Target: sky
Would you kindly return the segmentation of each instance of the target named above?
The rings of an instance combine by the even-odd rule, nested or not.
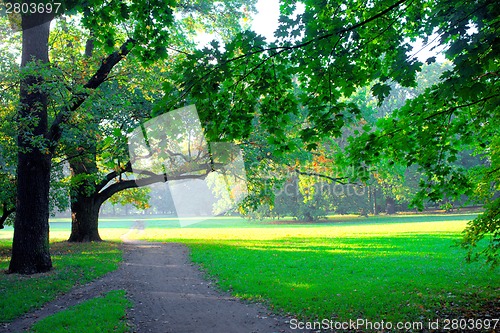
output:
[[[258,13],[253,16],[251,27],[253,31],[261,35],[265,36],[268,41],[274,41],[274,32],[278,26],[279,12],[279,0],[258,0],[256,6]],[[418,59],[423,62],[429,57],[436,56],[438,61],[444,61],[444,56],[435,52],[430,50],[436,43],[426,46],[423,50],[421,41],[416,41],[418,42],[412,43],[414,50],[409,54],[411,55],[415,54]],[[203,45],[212,40],[211,36],[204,35],[196,39]]]
[[[273,40],[274,38],[273,34],[278,26],[279,12],[279,0],[258,0],[256,7],[259,13],[253,17],[252,29],[259,34],[265,36],[268,41]]]

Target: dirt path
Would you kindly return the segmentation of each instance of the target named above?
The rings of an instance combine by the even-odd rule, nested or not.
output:
[[[18,332],[26,330],[36,321],[63,309],[87,299],[93,298],[113,289],[126,289],[130,298],[135,304],[129,312],[129,318],[135,327],[135,332],[174,333],[201,332],[205,333],[218,332],[248,333],[255,332],[301,332],[297,330],[291,330],[287,319],[270,314],[265,307],[255,304],[247,304],[217,291],[211,283],[205,280],[197,267],[189,262],[188,249],[182,244],[164,244],[137,242],[125,242],[124,247],[124,261],[119,269],[92,283],[76,289],[41,309],[11,323],[0,327],[0,332]]]

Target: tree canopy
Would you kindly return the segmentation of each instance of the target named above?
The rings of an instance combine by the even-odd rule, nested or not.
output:
[[[418,175],[420,189],[412,202],[420,208],[425,202],[467,198],[486,204],[486,212],[469,224],[464,239],[472,254],[478,241],[491,234],[489,246],[484,253],[492,263],[497,262],[500,244],[498,182],[500,175],[498,164],[499,143],[498,40],[500,9],[495,1],[401,0],[353,1],[281,0],[279,26],[271,42],[249,30],[233,35],[246,11],[241,1],[147,1],[92,0],[88,1],[67,1],[58,17],[62,19],[75,14],[88,37],[85,47],[80,42],[76,54],[66,53],[60,66],[67,66],[70,57],[79,57],[86,68],[67,82],[59,80],[67,88],[61,99],[54,94],[54,81],[58,69],[50,66],[48,45],[52,15],[20,15],[23,38],[33,43],[23,43],[20,82],[20,105],[18,112],[17,210],[11,271],[28,272],[48,270],[52,264],[47,260],[49,175],[54,154],[65,144],[64,133],[97,133],[98,126],[107,125],[108,137],[121,138],[125,131],[111,127],[104,119],[116,117],[121,112],[109,107],[110,115],[94,114],[91,102],[95,91],[119,92],[119,87],[106,84],[127,58],[136,61],[136,68],[143,68],[144,77],[151,75],[161,80],[161,89],[150,106],[145,106],[143,96],[123,93],[130,107],[153,117],[188,104],[196,104],[207,140],[233,142],[243,147],[250,167],[250,190],[287,181],[289,171],[298,176],[304,202],[314,198],[311,185],[302,177],[316,176],[338,183],[384,179],[387,193],[398,179],[388,177],[409,167]],[[425,45],[435,43],[444,48],[448,66],[426,86],[418,84],[419,73],[437,60],[434,55],[420,61],[413,43],[418,40]],[[184,36],[194,35],[201,26],[222,27],[220,37],[201,50]],[[41,230],[32,250],[21,247],[32,225]],[[383,114],[373,115],[381,110],[365,106],[372,101],[370,93],[381,105],[392,98],[393,106]],[[93,152],[91,166],[117,160],[105,148],[98,160]],[[254,203],[247,201],[247,208],[254,208],[262,198],[272,200],[272,195],[263,193]],[[128,170],[126,162],[109,175],[116,176]],[[94,144],[93,137],[87,151],[106,145],[106,141]],[[165,69],[169,75],[158,77],[152,68]],[[472,168],[466,160],[471,155],[478,161]],[[402,93],[401,100],[394,102],[394,89]],[[88,48],[95,48],[91,56],[82,56]],[[40,202],[30,202],[29,196],[41,198]],[[216,12],[236,15],[202,15]],[[32,165],[38,165],[36,174],[29,170]],[[27,185],[39,182],[35,190]],[[204,20],[212,20],[213,24],[204,24]],[[171,51],[175,45],[175,62]],[[29,252],[38,253],[35,260]],[[351,139],[341,138],[348,133]]]
[[[354,166],[358,170],[375,166],[383,160],[409,167],[416,166],[421,175],[419,192],[413,201],[420,209],[426,200],[437,201],[464,196],[486,203],[487,212],[470,223],[465,235],[465,244],[472,249],[483,236],[491,235],[489,246],[485,251],[489,261],[496,262],[500,238],[498,216],[498,157],[499,117],[498,56],[499,8],[495,1],[402,1],[349,1],[282,1],[280,25],[275,33],[276,41],[266,44],[263,38],[247,31],[227,44],[216,43],[188,57],[179,67],[184,84],[178,93],[166,95],[165,105],[174,105],[187,99],[196,102],[206,123],[207,132],[214,137],[232,140],[251,137],[250,132],[256,122],[266,134],[265,144],[272,150],[273,159],[297,150],[315,152],[324,138],[341,136],[343,127],[363,121],[364,117],[359,106],[350,99],[359,88],[370,86],[373,95],[382,103],[390,94],[394,84],[406,87],[416,87],[416,78],[423,65],[416,56],[419,52],[411,44],[418,39],[425,45],[435,43],[445,49],[444,53],[450,64],[436,82],[414,95],[405,96],[406,102],[373,124],[367,124],[343,151],[346,156],[337,159]],[[482,161],[472,168],[466,163],[458,163],[466,150]],[[429,56],[424,63],[431,64],[436,61],[436,56]],[[303,12],[297,12],[298,4],[305,6]],[[295,124],[295,131],[289,131],[289,124]]]
[[[139,1],[124,2],[118,1],[69,1],[56,11],[29,13],[14,13],[9,17],[13,26],[22,30],[23,37],[20,82],[20,101],[16,119],[18,132],[16,210],[12,259],[10,265],[11,272],[30,273],[46,271],[52,267],[48,246],[48,227],[50,176],[52,159],[60,146],[65,127],[73,121],[81,109],[87,107],[94,92],[110,79],[111,72],[128,56],[136,58],[141,65],[146,66],[169,58],[168,48],[176,41],[183,38],[182,26],[190,20],[184,20],[176,26],[174,14],[182,16],[196,9],[201,18],[212,11],[225,12],[223,19],[215,19],[214,22],[224,22],[226,33],[245,14],[241,9],[241,3],[237,1],[228,1],[221,7],[215,3],[200,1],[177,3],[166,1],[147,2]],[[79,24],[86,29],[88,35],[84,57],[89,58],[95,54],[95,59],[88,59],[84,71],[66,82],[67,68],[52,67],[49,59],[51,36],[50,22],[56,17],[64,19],[71,15],[79,17],[74,23]],[[66,46],[75,50],[83,49],[77,40],[68,40]],[[123,168],[108,175],[111,179],[127,170],[126,163]],[[69,60],[81,59],[81,54],[68,52]],[[95,118],[89,114],[80,113],[82,121]],[[66,25],[62,30],[68,37],[70,28]],[[63,92],[57,91],[60,86],[67,88]],[[187,24],[188,29],[194,30]]]

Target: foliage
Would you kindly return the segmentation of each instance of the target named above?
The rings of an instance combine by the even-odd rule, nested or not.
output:
[[[72,176],[73,187],[83,186],[87,196],[99,195],[100,183],[113,173],[117,176],[108,181],[110,185],[120,182],[124,178],[135,178],[127,166],[129,159],[127,141],[127,135],[151,116],[152,102],[162,97],[161,85],[168,83],[173,75],[171,67],[175,60],[194,47],[193,40],[196,31],[219,32],[222,38],[226,39],[239,28],[239,20],[250,12],[241,10],[242,1],[227,1],[220,5],[205,1],[185,1],[171,8],[174,14],[172,25],[162,33],[170,32],[171,38],[162,40],[162,47],[169,50],[168,54],[153,52],[155,59],[145,60],[142,53],[132,52],[127,59],[114,67],[114,76],[100,87],[75,114],[64,127],[61,149],[67,156],[81,155],[82,159],[88,158],[97,162],[95,166]],[[63,45],[53,49],[53,62],[66,67],[70,78],[87,77],[88,65],[96,62],[103,58],[109,50],[97,41],[93,46],[92,55],[86,54],[82,56],[84,44],[79,43],[80,53],[74,56],[68,53]],[[68,26],[66,20],[61,20],[52,35],[55,41],[77,40],[94,39],[93,29],[89,32],[76,24],[76,28]],[[147,196],[144,190],[132,190],[113,201],[123,203],[134,202],[136,207],[147,208]],[[122,39],[126,38],[127,30],[116,26],[112,32]],[[212,21],[214,12],[219,13],[218,18]],[[246,3],[248,11],[252,8],[252,3]],[[72,58],[72,66],[68,66],[68,57]],[[77,67],[74,61],[75,57],[80,60]],[[162,55],[169,60],[162,61]],[[147,4],[154,8],[155,4]],[[139,66],[142,71],[136,71]]]
[[[16,274],[4,275],[0,281],[0,289],[3,296],[0,300],[0,322],[8,322],[34,309],[38,308],[79,284],[84,284],[118,268],[118,264],[121,259],[121,252],[114,243],[71,244],[64,242],[50,244],[56,270],[50,273],[29,278],[20,276]],[[3,241],[1,245],[0,260],[1,268],[6,270],[8,262],[10,242]]]
[[[0,19],[0,34],[1,38],[5,43],[0,44],[0,72],[2,76],[2,80],[0,83],[0,119],[3,119],[0,123],[0,217],[8,213],[5,221],[0,222],[0,227],[4,224],[11,224],[13,219],[12,213],[9,213],[15,209],[15,191],[16,181],[15,177],[16,169],[16,164],[15,160],[16,156],[15,129],[12,125],[14,120],[15,108],[12,103],[19,97],[14,93],[18,87],[17,79],[19,74],[19,70],[13,56],[20,46],[8,24],[8,20],[4,17]]]
[[[391,170],[414,166],[422,190],[415,197],[414,204],[422,208],[428,200],[448,202],[468,197],[491,203],[488,207],[494,210],[499,174],[497,163],[498,111],[498,47],[499,9],[494,1],[377,0],[366,3],[355,1],[286,0],[282,2],[280,22],[275,41],[269,43],[251,31],[243,31],[230,40],[226,35],[203,49],[185,52],[191,41],[186,39],[177,58],[167,66],[169,75],[162,78],[162,101],[151,108],[151,117],[186,104],[196,104],[208,139],[212,141],[228,141],[247,146],[255,158],[256,176],[249,186],[263,194],[247,200],[247,207],[257,207],[256,203],[271,203],[275,195],[263,192],[258,173],[279,170],[270,179],[265,185],[284,184],[287,166],[300,174],[312,172],[315,154],[322,154],[322,146],[332,138],[341,138],[345,127],[355,123],[359,135],[345,151],[350,155],[333,163],[344,166],[350,161],[358,170],[373,166],[382,167],[387,175]],[[168,47],[180,40],[177,28],[186,27],[186,35],[192,35],[205,21],[195,14],[175,15],[174,1],[133,1],[97,0],[89,3],[82,1],[67,1],[67,13],[79,13],[86,32],[95,41],[96,59],[84,68],[91,68],[87,83],[75,80],[77,87],[67,93],[66,103],[62,103],[62,123],[73,125],[65,115],[69,103],[71,114],[81,118],[82,124],[91,123],[94,127],[85,132],[96,134],[103,118],[89,112],[91,90],[103,88],[111,69],[118,69],[125,54],[137,68],[152,66],[156,60],[169,58]],[[411,42],[418,40],[429,43],[433,38],[444,48],[449,63],[437,83],[435,73],[428,73],[429,86],[396,96],[390,93],[400,87],[416,87],[423,63],[417,60]],[[380,105],[385,99],[397,110],[371,120],[356,101],[356,93],[367,86]],[[472,170],[457,162],[461,151],[470,151],[479,156],[481,164]],[[193,1],[178,4],[180,9],[220,10],[218,2]],[[490,233],[485,218],[474,221],[476,239]],[[390,190],[404,184],[403,177],[394,177],[380,184],[393,195],[400,195]],[[245,10],[233,18],[217,17],[217,23],[239,25],[238,19],[247,15]],[[100,160],[109,166],[117,159],[108,154]],[[230,1],[224,8],[238,9],[237,1]],[[373,176],[355,175],[366,183]],[[185,20],[179,26],[174,21],[179,17]],[[432,64],[437,58],[429,57],[425,63]],[[126,164],[118,158],[117,169]],[[49,137],[58,141],[57,132]],[[338,180],[334,173],[325,176]],[[402,98],[410,99],[401,107]],[[74,112],[82,104],[82,113]],[[55,123],[56,131],[64,125]],[[365,102],[373,104],[364,94]],[[103,62],[104,55],[112,56]],[[334,147],[327,152],[337,153]],[[125,135],[125,130],[115,136]]]
[[[492,233],[489,249],[485,252],[489,261],[495,262],[498,240],[497,224],[494,217],[498,202],[492,199],[498,195],[499,172],[494,163],[497,154],[496,143],[499,133],[499,123],[498,50],[495,39],[499,28],[498,7],[488,2],[475,3],[463,2],[460,11],[454,11],[458,3],[436,3],[435,10],[446,15],[427,17],[423,21],[436,26],[440,44],[448,46],[445,52],[447,59],[453,64],[440,77],[440,81],[433,84],[418,96],[407,101],[405,105],[394,111],[391,116],[378,120],[376,131],[363,133],[355,142],[351,151],[352,159],[372,163],[381,158],[408,166],[416,165],[422,175],[419,192],[412,202],[421,209],[426,201],[457,200],[465,195],[472,199],[487,203],[485,214],[472,222],[466,230],[465,244],[472,252],[478,240]],[[460,162],[466,162],[463,153],[468,151],[479,157],[479,162],[474,167]]]
[[[150,116],[152,100],[159,98],[162,81],[167,80],[170,63],[194,46],[193,37],[196,31],[205,30],[209,32],[219,31],[223,39],[227,39],[239,26],[239,21],[254,9],[252,3],[239,0],[227,1],[223,4],[206,1],[184,1],[180,3],[165,1],[150,2],[135,1],[124,3],[113,1],[65,1],[49,36],[49,49],[51,65],[36,69],[36,74],[43,74],[43,82],[39,82],[37,88],[46,93],[50,100],[48,115],[52,125],[49,132],[39,136],[32,135],[31,128],[37,125],[38,117],[13,118],[8,124],[17,123],[17,127],[26,129],[30,141],[37,148],[52,153],[55,166],[63,167],[63,161],[76,161],[86,172],[75,173],[78,168],[72,166],[73,176],[70,182],[54,182],[51,186],[51,205],[60,207],[67,206],[67,186],[71,187],[73,195],[97,196],[104,180],[111,175],[117,174],[108,180],[111,184],[122,181],[122,174],[132,171],[127,166],[128,155],[126,134]],[[2,173],[2,194],[0,198],[10,212],[15,193],[8,185],[16,182]],[[2,46],[15,50],[18,44],[19,34],[13,34],[10,28],[2,25]],[[146,198],[143,191],[130,191],[127,201],[134,201],[144,208],[147,203],[138,203]],[[17,55],[9,51],[5,58],[14,68],[18,67],[15,61]],[[9,101],[3,100],[14,111],[18,95],[13,93]],[[19,78],[18,71],[12,71],[11,81],[15,87]],[[60,168],[52,178],[62,180]],[[15,133],[9,133],[9,139],[15,138]],[[7,18],[2,18],[2,24],[7,24]],[[136,193],[137,197],[131,198],[131,193]],[[198,21],[193,25],[194,16]]]
[[[30,332],[36,333],[49,332],[58,332],[62,333],[67,332],[113,332],[122,333],[131,331],[125,320],[126,316],[126,310],[131,307],[131,303],[125,296],[125,291],[121,290],[114,290],[105,294],[103,297],[99,297],[89,300],[43,319],[34,324]]]
[[[490,166],[489,160],[495,159],[494,138],[498,137],[498,53],[497,40],[499,24],[498,6],[487,0],[477,2],[459,1],[375,1],[366,6],[355,1],[334,2],[302,1],[304,12],[296,12],[298,1],[284,1],[281,7],[280,27],[275,33],[276,41],[266,44],[263,38],[247,30],[228,43],[215,42],[189,56],[177,68],[184,86],[166,86],[168,93],[163,102],[168,108],[186,101],[197,104],[209,138],[228,140],[247,140],[257,126],[266,139],[267,149],[274,162],[290,151],[303,150],[314,152],[326,137],[339,138],[346,124],[359,122],[363,126],[358,138],[345,150],[354,167],[379,166],[389,173],[393,163],[399,168],[415,166],[421,190],[414,197],[413,203],[422,209],[427,201],[443,202],[449,206],[449,201],[461,201],[464,197],[473,198],[475,184],[466,166],[457,162],[462,151],[470,151],[483,156],[475,172],[487,176],[486,184],[495,190],[488,193],[494,197],[498,184],[498,169]],[[427,67],[420,88],[390,96],[394,87],[418,87],[418,73],[424,65],[415,56],[411,42],[418,39],[427,45],[433,38],[444,47],[448,63]],[[364,116],[357,102],[351,99],[358,89],[368,86],[380,106],[387,98],[396,109],[378,120],[376,124],[362,123]],[[436,61],[436,57],[429,57],[425,62],[430,65]],[[487,235],[489,229],[485,227],[480,235]],[[289,131],[292,122],[300,125]],[[392,178],[401,184],[402,178]]]
[[[476,260],[483,255],[492,266],[498,266],[499,262],[500,236],[500,198],[498,198],[493,201],[488,203],[486,207],[486,212],[474,220],[470,222],[464,232],[465,234],[462,244],[464,248],[468,249],[468,260]],[[489,246],[484,249],[477,250],[478,245],[480,240],[484,238],[485,234],[488,235],[489,241]]]
[[[148,209],[150,206],[148,203],[150,198],[149,194],[151,189],[147,188],[132,188],[118,193],[114,195],[114,196],[110,198],[110,203],[114,205],[119,204],[123,206],[128,204],[132,204],[136,208],[142,210]]]

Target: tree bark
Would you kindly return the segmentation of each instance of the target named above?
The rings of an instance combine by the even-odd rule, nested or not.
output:
[[[44,78],[35,74],[30,64],[42,65],[48,63],[48,40],[50,29],[50,18],[46,15],[35,14],[27,16],[23,15],[22,19],[23,35],[21,68],[25,70],[20,83],[20,105],[18,113],[21,122],[26,119],[36,119],[27,131],[21,125],[18,135],[18,144],[19,150],[18,157],[16,214],[12,253],[9,271],[13,273],[30,274],[48,271],[52,268],[52,264],[49,249],[49,195],[51,160],[51,154],[40,142],[34,143],[36,138],[44,138],[48,129],[47,110],[48,97],[42,86]]]
[[[95,146],[86,149],[82,147],[77,149],[81,150],[85,149],[85,154],[70,161],[71,177],[77,180],[77,183],[72,185],[71,194],[71,209],[72,225],[71,234],[68,240],[70,242],[84,242],[101,241],[98,229],[98,220],[100,208],[103,202],[100,198],[96,190],[96,186],[93,177],[98,171],[96,160],[96,153]]]
[[[72,201],[71,207],[72,227],[70,238],[67,240],[70,242],[87,242],[102,241],[98,231],[98,220],[101,203],[93,196],[88,197],[83,195],[77,195]]]

